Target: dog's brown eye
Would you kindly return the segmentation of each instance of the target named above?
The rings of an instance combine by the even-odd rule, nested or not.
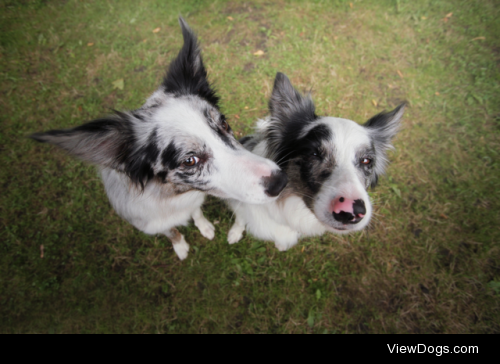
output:
[[[362,159],[361,160],[361,164],[366,165],[370,165],[372,161],[370,160],[372,159],[364,158]]]
[[[221,125],[223,129],[227,132],[229,129],[229,124],[224,120],[222,120]]]
[[[190,157],[183,162],[183,165],[186,166],[190,167],[195,165],[198,164],[199,160],[199,158],[195,156],[191,156],[193,157]]]

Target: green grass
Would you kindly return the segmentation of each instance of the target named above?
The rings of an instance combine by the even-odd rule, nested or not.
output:
[[[0,4],[0,254],[0,332],[7,333],[388,333],[500,333],[500,171],[500,5],[493,0],[349,1],[274,2],[180,1],[6,1]],[[287,253],[279,253],[271,243],[259,241],[247,235],[240,244],[229,246],[225,239],[232,222],[232,215],[222,202],[210,197],[204,209],[210,221],[218,221],[215,241],[206,241],[193,226],[181,230],[193,248],[187,260],[180,263],[166,238],[146,236],[121,219],[112,211],[95,169],[67,156],[61,151],[25,138],[32,132],[78,125],[116,109],[135,109],[157,88],[166,66],[183,43],[176,17],[182,13],[200,37],[209,76],[218,89],[232,128],[243,135],[251,132],[256,118],[264,116],[275,72],[284,71],[301,91],[312,90],[318,113],[349,118],[361,122],[404,99],[410,102],[387,175],[372,193],[376,215],[367,231],[349,236],[326,235],[305,240]],[[124,79],[124,90],[113,89],[113,81]],[[259,49],[266,53],[260,58],[253,55]]]

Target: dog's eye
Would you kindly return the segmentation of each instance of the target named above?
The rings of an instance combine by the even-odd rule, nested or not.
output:
[[[229,125],[224,119],[221,121],[221,125],[223,129],[227,132],[229,129]]]
[[[372,160],[367,158],[362,158],[360,161],[361,164],[366,165],[366,166],[371,164],[372,162]]]
[[[189,167],[195,166],[199,162],[199,158],[195,156],[191,156],[193,157],[190,157],[183,162],[183,165]]]

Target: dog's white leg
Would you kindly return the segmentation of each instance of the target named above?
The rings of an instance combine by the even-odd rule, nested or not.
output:
[[[189,249],[189,246],[185,240],[184,236],[175,228],[171,229],[164,233],[169,239],[172,242],[174,250],[178,256],[180,260],[183,260],[187,258]]]
[[[292,230],[285,226],[279,226],[281,227],[274,232],[275,240],[275,245],[278,250],[283,252],[288,250],[297,244],[299,236],[298,232]]]
[[[202,208],[199,208],[195,210],[195,211],[192,215],[193,220],[195,225],[199,230],[204,237],[210,240],[214,239],[215,235],[215,228],[212,223],[211,223],[205,218],[201,209]]]
[[[236,219],[228,234],[228,243],[232,245],[233,244],[237,243],[242,237],[245,230],[245,223],[243,219],[236,213]]]

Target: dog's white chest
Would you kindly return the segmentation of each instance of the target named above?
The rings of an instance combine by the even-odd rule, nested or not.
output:
[[[317,218],[305,204],[302,199],[296,196],[290,196],[279,204],[276,203],[278,210],[272,212],[276,212],[277,216],[281,216],[283,223],[285,223],[292,229],[296,231],[303,236],[307,236],[323,234],[326,230],[323,224],[321,224]]]
[[[168,230],[173,227],[181,225],[185,225],[189,222],[194,211],[200,207],[204,201],[205,193],[198,191],[192,191],[167,198],[162,198],[160,193],[152,186],[146,186],[145,190],[141,193],[134,188],[131,188],[130,183],[124,175],[111,169],[103,168],[101,172],[106,191],[112,206],[119,215],[140,230],[148,234],[157,234]]]
[[[321,235],[327,230],[318,220],[299,197],[292,196],[282,201],[259,205],[242,204],[233,200],[229,202],[237,217],[237,221],[241,221],[246,229],[254,236],[263,240],[274,240],[279,250],[287,250],[296,244],[301,236]],[[237,228],[229,232],[235,235],[229,237],[230,243],[234,243],[240,239]]]

